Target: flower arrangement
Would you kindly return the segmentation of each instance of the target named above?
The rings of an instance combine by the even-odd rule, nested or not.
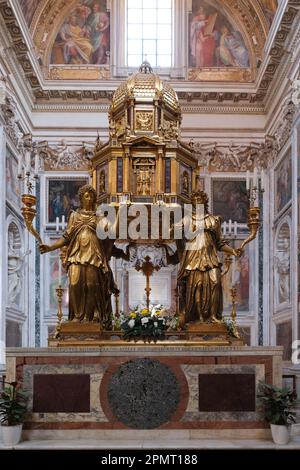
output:
[[[165,331],[169,329],[176,329],[176,325],[178,321],[176,317],[171,317],[167,316],[167,311],[159,303],[158,305],[149,307],[149,309],[145,307],[137,307],[126,316],[121,323],[121,329],[124,331],[123,338],[128,341],[132,340],[137,341],[141,339],[147,342],[162,340],[165,338]]]
[[[232,338],[239,338],[239,334],[237,329],[236,320],[235,322],[232,318],[222,317],[222,322],[225,324],[227,331],[228,336]]]

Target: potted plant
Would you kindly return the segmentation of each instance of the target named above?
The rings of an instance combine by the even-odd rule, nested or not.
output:
[[[295,417],[296,413],[291,409],[295,406],[297,400],[297,396],[295,392],[284,388],[282,389],[275,386],[264,383],[261,383],[259,388],[257,397],[263,405],[266,420],[270,423],[271,431],[274,443],[279,444],[287,444],[290,438],[290,425],[295,422]]]
[[[0,420],[2,427],[3,441],[5,445],[10,446],[16,445],[20,441],[23,424],[27,410],[27,395],[22,391],[18,382],[4,383],[4,388],[0,394]]]

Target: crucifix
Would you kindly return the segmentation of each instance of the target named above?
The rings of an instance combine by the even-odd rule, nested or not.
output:
[[[142,265],[141,266],[137,266],[136,269],[138,271],[142,271],[142,272],[146,277],[146,286],[145,290],[146,294],[146,306],[148,311],[149,311],[150,299],[150,294],[151,290],[150,285],[150,278],[152,275],[154,271],[159,271],[161,267],[157,266],[154,266],[149,256],[146,256]]]

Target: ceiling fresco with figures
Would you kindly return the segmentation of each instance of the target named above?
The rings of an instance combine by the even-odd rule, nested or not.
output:
[[[185,32],[185,45],[186,55],[181,54],[181,68],[180,85],[177,90],[180,101],[191,102],[221,102],[256,105],[263,105],[276,72],[280,68],[282,59],[286,53],[284,45],[296,16],[299,0],[289,0],[281,10],[276,23],[274,19],[278,9],[278,0],[186,0],[186,23],[181,33]],[[113,74],[117,64],[116,51],[113,47],[114,27],[118,22],[114,15],[119,14],[114,9],[116,2],[109,0],[0,0],[0,12],[11,38],[16,57],[25,74],[36,101],[47,101],[110,100],[113,92],[113,84],[122,78]],[[222,83],[234,87],[234,91],[222,88]],[[192,87],[187,91],[184,84],[192,83]],[[271,27],[271,39],[266,46]],[[126,67],[122,77],[126,79],[127,71]],[[83,85],[85,81],[88,85],[85,89]],[[205,82],[206,90],[202,89]]]
[[[185,4],[191,10],[187,12],[189,45],[186,60],[188,67],[186,79],[193,81],[208,81],[253,82],[256,77],[258,65],[262,62],[264,45],[277,8],[277,0],[244,0],[243,2],[235,0],[193,0]],[[106,0],[16,0],[29,28],[42,65],[45,78],[57,80],[70,79],[77,80],[84,79],[89,80],[110,79],[110,3]]]

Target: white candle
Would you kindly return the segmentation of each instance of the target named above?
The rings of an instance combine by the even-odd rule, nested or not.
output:
[[[38,153],[35,153],[35,160],[34,175],[37,176],[39,171],[39,157]]]
[[[59,217],[56,217],[56,231],[58,234],[59,230]]]
[[[250,172],[251,171],[247,170],[246,175],[246,189],[247,191],[250,190]]]
[[[237,234],[237,223],[235,220],[234,225],[234,235],[236,238]]]
[[[62,264],[61,259],[59,254],[59,263],[58,278],[59,285],[61,286],[62,280]]]
[[[64,232],[66,224],[65,221],[65,215],[63,215],[62,218],[62,229]]]
[[[224,221],[223,226],[223,235],[226,236],[227,227],[227,223],[228,222]]]
[[[258,177],[257,169],[255,166],[254,171],[253,180],[253,184],[254,188],[257,188],[258,184],[257,185],[258,181],[257,177]]]
[[[19,154],[18,159],[18,176],[22,176],[22,154]]]
[[[261,189],[264,190],[265,188],[265,172],[263,169],[261,172]]]
[[[26,153],[25,157],[26,167],[26,173],[29,174],[30,174],[31,164],[31,155],[30,151],[27,150]]]
[[[235,256],[233,256],[232,263],[232,285],[236,284],[235,283],[235,276],[236,264],[236,260]]]
[[[228,232],[230,236],[232,232],[232,221],[230,218],[228,225]]]

